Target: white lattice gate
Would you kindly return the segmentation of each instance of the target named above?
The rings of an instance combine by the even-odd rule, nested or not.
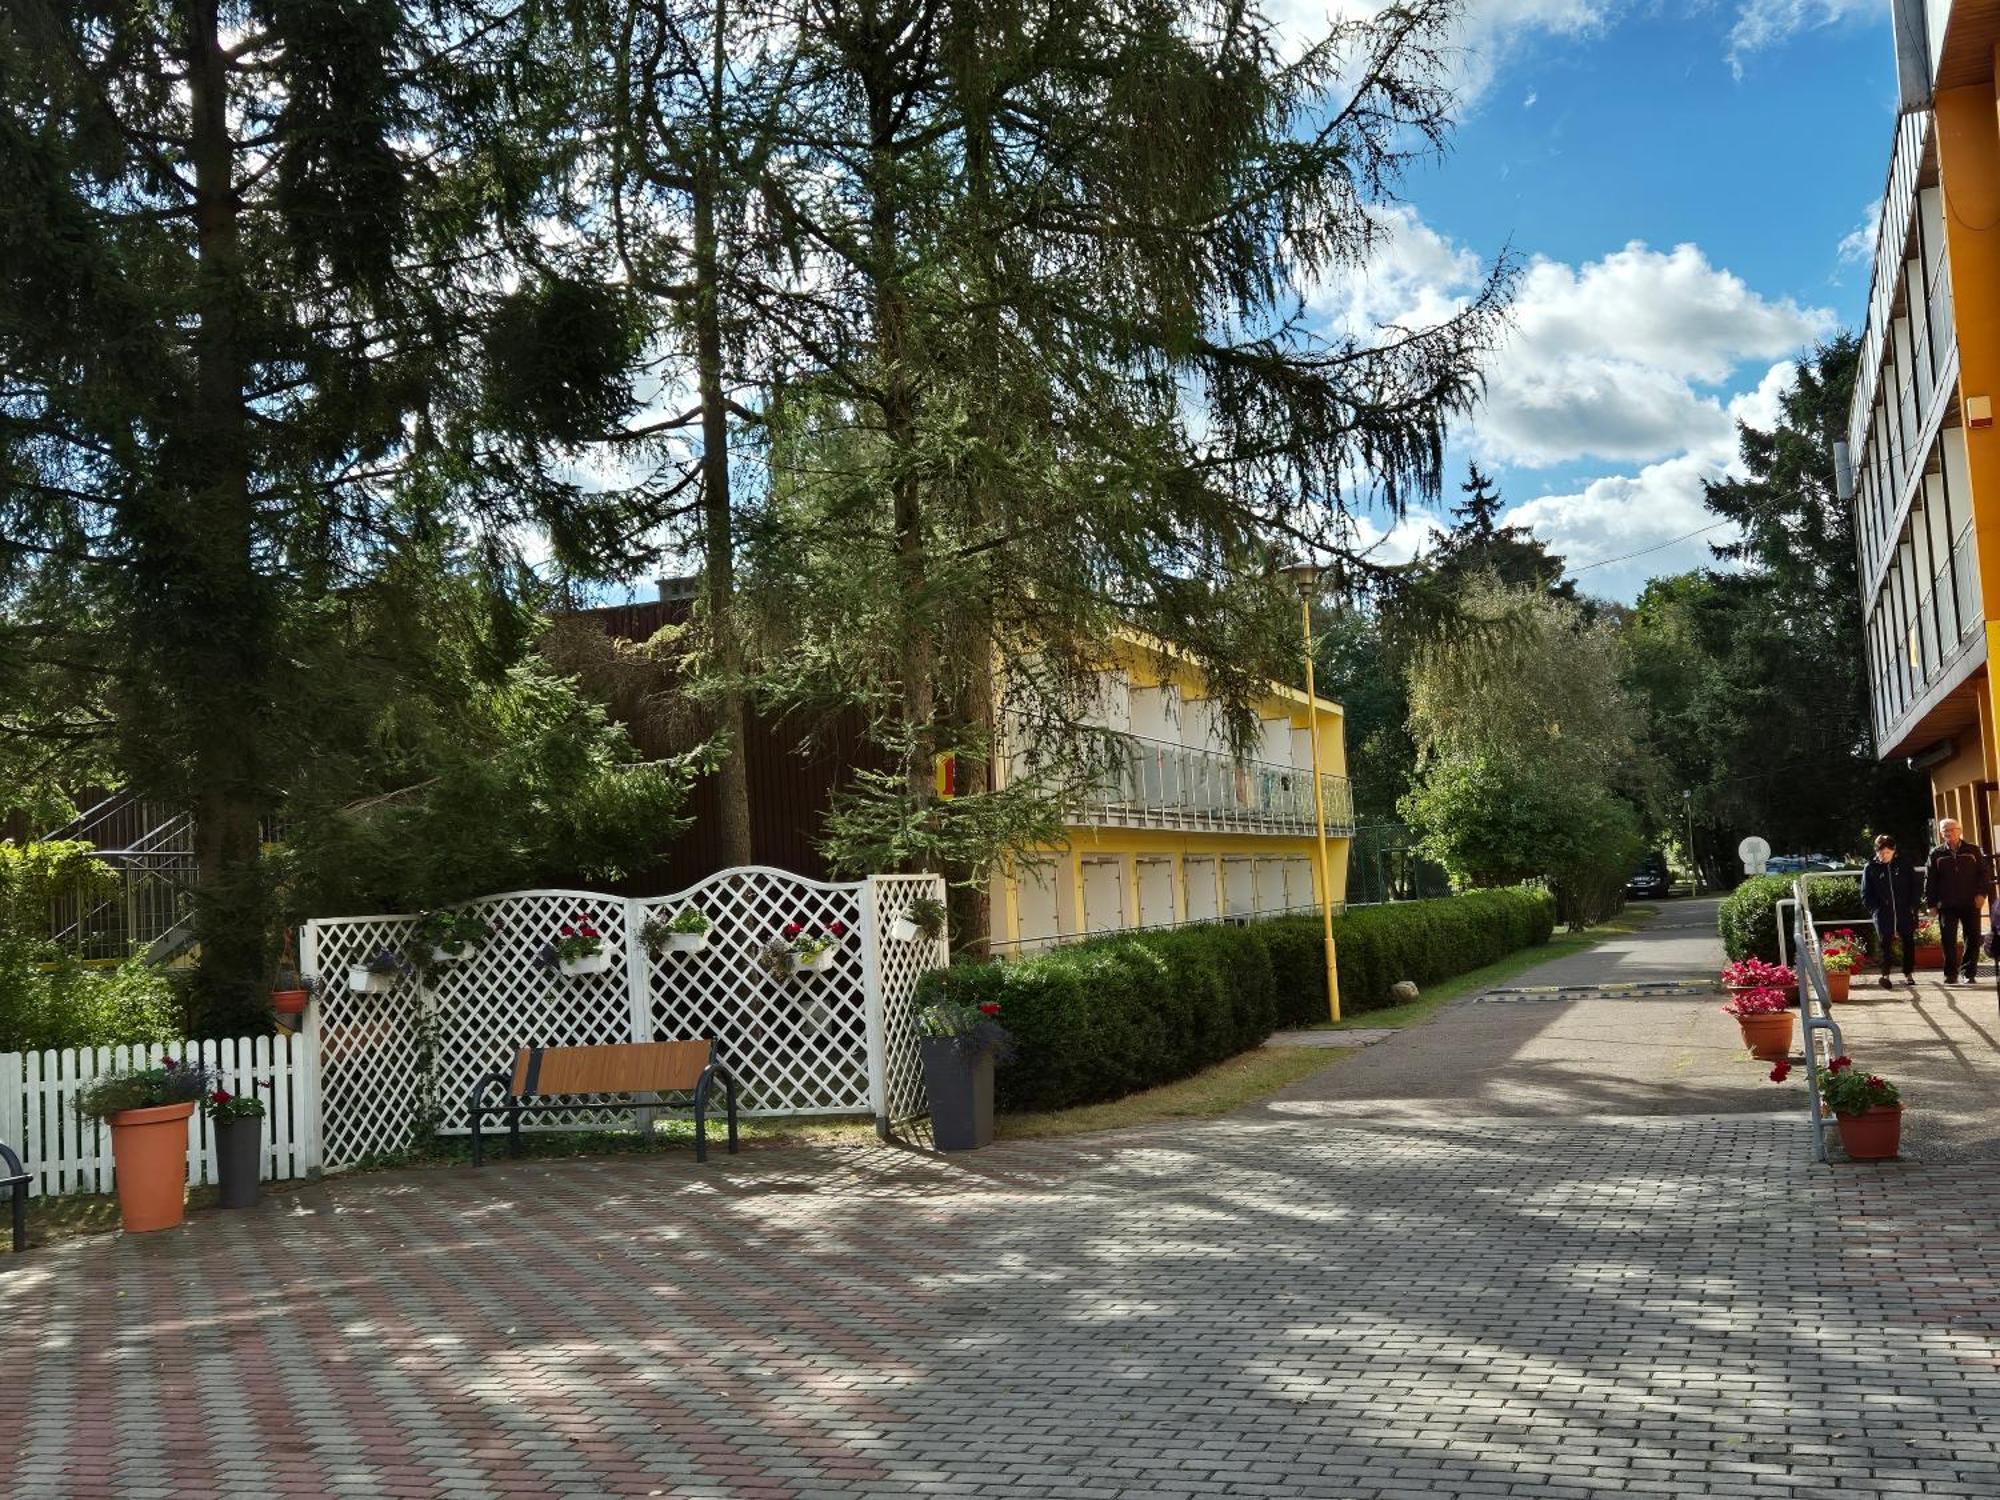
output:
[[[462,903],[492,926],[493,937],[475,954],[374,994],[348,989],[348,971],[383,949],[400,953],[414,937],[416,917],[402,915],[321,919],[305,924],[300,965],[324,984],[307,1022],[323,1060],[320,1105],[325,1164],[335,1168],[405,1149],[428,1130],[462,1133],[467,1095],[477,1078],[507,1064],[518,1047],[710,1037],[737,1081],[744,1113],[767,1115],[873,1113],[884,1129],[924,1110],[912,1000],[919,977],[947,960],[944,938],[897,939],[891,927],[922,896],[943,901],[943,882],[936,876],[878,876],[856,883],[824,883],[763,866],[722,871],[670,896],[640,900],[576,891],[514,892]],[[602,934],[612,963],[601,973],[569,977],[543,967],[538,957],[563,926],[587,922]],[[826,971],[780,976],[759,960],[791,925],[840,934]],[[649,914],[669,915],[687,907],[709,918],[708,945],[696,953],[650,952],[639,934]],[[561,1115],[523,1128],[564,1128]]]

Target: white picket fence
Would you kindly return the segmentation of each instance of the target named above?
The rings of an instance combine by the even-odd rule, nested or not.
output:
[[[921,899],[943,900],[944,884],[936,875],[879,875],[851,883],[822,882],[766,866],[722,870],[668,896],[640,900],[581,890],[508,891],[459,904],[488,922],[493,935],[476,953],[376,993],[349,989],[348,971],[381,950],[399,951],[415,941],[416,916],[393,914],[315,919],[300,934],[300,964],[324,985],[308,1012],[306,1031],[320,1045],[324,1164],[328,1170],[396,1156],[428,1131],[462,1133],[469,1091],[481,1076],[510,1064],[516,1048],[698,1038],[712,1040],[748,1115],[873,1113],[883,1128],[924,1111],[913,1001],[921,974],[948,961],[943,938],[892,938],[890,929]],[[783,978],[766,971],[758,955],[793,924],[841,933],[826,971]],[[599,931],[611,960],[601,972],[565,977],[542,967],[537,957],[565,924]],[[700,910],[711,923],[706,948],[694,954],[650,953],[639,933],[648,916]],[[523,1128],[567,1129],[569,1117],[550,1114]]]
[[[114,1171],[109,1127],[76,1113],[76,1098],[87,1085],[105,1074],[154,1065],[164,1057],[197,1060],[217,1070],[222,1087],[236,1094],[261,1096],[266,1105],[265,1146],[260,1158],[260,1176],[267,1181],[307,1176],[320,1168],[317,1043],[309,1037],[256,1036],[198,1042],[0,1054],[0,1140],[17,1150],[32,1175],[31,1195],[112,1192]],[[190,1128],[189,1181],[196,1185],[214,1182],[217,1174],[208,1121],[197,1111]]]

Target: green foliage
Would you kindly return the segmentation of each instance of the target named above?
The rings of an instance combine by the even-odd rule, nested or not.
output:
[[[1562,920],[1577,929],[1617,908],[1625,881],[1644,853],[1639,808],[1650,769],[1634,743],[1635,709],[1619,683],[1616,630],[1564,600],[1480,584],[1463,597],[1478,628],[1424,645],[1411,666],[1411,727],[1421,755],[1419,772],[1401,808],[1422,836],[1419,847],[1467,885],[1489,886],[1545,876],[1556,892]]]
[[[100,1076],[77,1095],[76,1108],[84,1117],[102,1119],[122,1111],[198,1101],[210,1094],[214,1082],[206,1068],[165,1060],[159,1065]]]
[[[1827,1067],[1819,1070],[1818,1079],[1820,1091],[1828,1106],[1838,1116],[1854,1116],[1875,1108],[1899,1107],[1901,1103],[1899,1088],[1888,1080],[1878,1075],[1865,1073],[1845,1057],[1838,1057]]]
[[[1927,781],[1899,760],[1877,761],[1863,665],[1863,635],[1853,605],[1859,589],[1850,507],[1834,493],[1832,442],[1846,427],[1857,357],[1856,340],[1843,334],[1820,346],[1800,365],[1772,429],[1738,428],[1743,477],[1706,486],[1707,508],[1742,528],[1742,540],[1715,549],[1741,568],[1654,579],[1641,595],[1625,632],[1625,684],[1644,706],[1643,738],[1667,769],[1670,787],[1692,789],[1697,853],[1708,882],[1728,885],[1741,874],[1733,852],[1746,834],[1763,835],[1778,853],[1861,854],[1871,832],[1893,831],[1912,843],[1930,816]],[[1679,835],[1686,821],[1678,805],[1662,827]]]
[[[335,778],[319,788],[274,858],[281,875],[287,910],[298,917],[385,910],[414,911],[511,888],[616,881],[658,858],[666,841],[686,825],[678,810],[706,758],[701,753],[662,763],[636,764],[627,734],[550,667],[533,659],[508,671],[498,686],[477,691],[466,710],[434,733],[422,733],[401,759],[412,782],[402,792],[356,800],[352,783]]]
[[[1243,926],[1214,924],[1101,938],[1012,963],[963,964],[924,976],[917,1005],[995,1005],[1019,1052],[997,1075],[998,1102],[1013,1110],[1060,1108],[1106,1099],[1175,1079],[1257,1045],[1280,1025],[1308,1023],[1325,1017],[1323,934],[1317,918],[1287,917]],[[1520,947],[1547,941],[1554,924],[1554,903],[1544,892],[1508,890],[1351,911],[1336,919],[1337,960],[1345,1015],[1392,1005],[1389,987],[1403,978],[1422,984],[1487,963]]]
[[[1768,875],[1746,879],[1718,905],[1718,927],[1727,956],[1734,961],[1752,957],[1775,963],[1779,957],[1776,902],[1792,894],[1793,876]],[[1859,877],[1848,876],[1810,876],[1807,883],[1815,921],[1850,921],[1863,925],[1870,920],[1861,898]]]

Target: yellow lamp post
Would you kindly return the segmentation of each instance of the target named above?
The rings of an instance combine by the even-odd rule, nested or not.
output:
[[[1341,1018],[1335,943],[1332,920],[1332,897],[1321,772],[1318,703],[1315,680],[1311,617],[1311,597],[1321,570],[1312,562],[1299,562],[1282,570],[1296,585],[1300,594],[1303,648],[1306,668],[1312,789],[1316,825],[1320,899],[1323,921],[1325,971],[1330,1020],[1338,1022]]]

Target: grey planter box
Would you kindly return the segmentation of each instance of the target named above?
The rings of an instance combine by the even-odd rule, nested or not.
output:
[[[934,1146],[939,1151],[971,1150],[991,1145],[993,1138],[994,1056],[990,1049],[967,1057],[952,1038],[933,1037],[920,1039],[920,1053],[925,1086],[930,1101]]]
[[[266,1121],[261,1117],[213,1121],[219,1185],[219,1206],[226,1209],[254,1208],[260,1200],[261,1188],[259,1167]]]

